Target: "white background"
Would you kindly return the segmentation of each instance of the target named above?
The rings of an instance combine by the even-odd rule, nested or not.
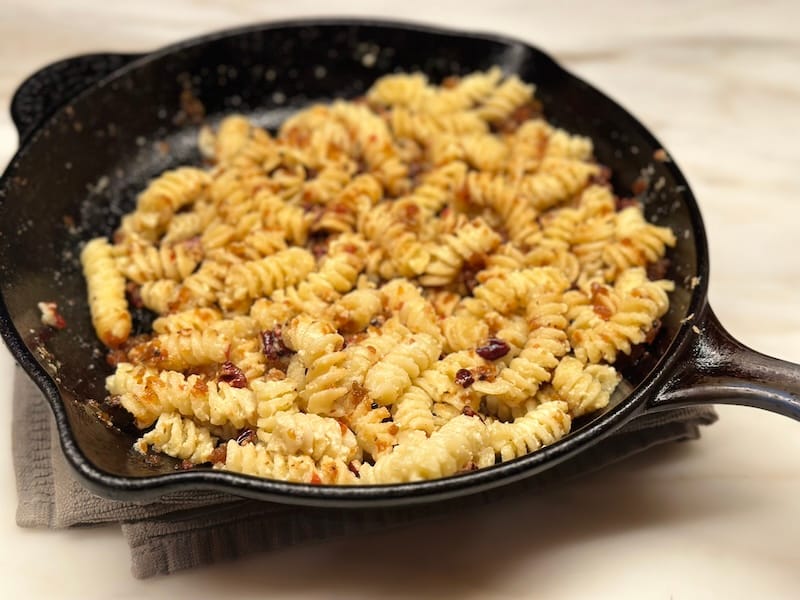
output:
[[[705,431],[701,441],[658,450],[542,495],[491,506],[432,525],[247,558],[238,562],[145,581],[131,579],[127,547],[116,527],[67,531],[23,531],[14,524],[16,497],[8,441],[0,461],[0,596],[12,598],[170,598],[194,596],[302,598],[448,597],[501,598],[796,598],[800,592],[800,424],[753,409],[722,407],[720,423]],[[5,0],[0,5],[0,104],[7,106],[15,85],[36,68],[67,55],[102,50],[143,51],[196,34],[237,24],[306,15],[377,15],[510,34],[540,46],[626,106],[654,131],[684,170],[703,209],[712,255],[711,302],[723,323],[741,340],[767,353],[800,363],[800,261],[796,225],[800,220],[800,5],[790,0],[767,2],[566,2],[494,1],[477,4],[447,1],[358,2],[142,1],[133,2]],[[13,362],[5,349],[0,349],[0,424],[8,440]],[[0,114],[0,164],[10,159],[17,137],[6,112]]]

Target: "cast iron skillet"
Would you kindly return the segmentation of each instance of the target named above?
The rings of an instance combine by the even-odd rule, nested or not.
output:
[[[717,402],[751,405],[800,419],[800,367],[755,352],[739,344],[721,327],[707,303],[708,249],[700,212],[686,181],[674,162],[653,160],[661,145],[638,121],[609,98],[567,72],[544,53],[521,42],[493,35],[469,34],[393,22],[324,20],[273,23],[214,34],[143,55],[100,54],[69,59],[40,70],[21,85],[12,102],[12,115],[20,136],[20,148],[0,181],[0,330],[14,357],[45,394],[52,408],[67,460],[87,486],[99,494],[116,499],[143,501],[174,491],[209,489],[271,501],[322,506],[395,506],[463,497],[534,476],[540,478],[564,460],[586,451],[635,417],[662,409]],[[187,90],[202,103],[211,122],[232,111],[245,112],[272,129],[293,111],[312,102],[360,95],[377,76],[397,70],[423,70],[434,80],[496,65],[535,84],[546,114],[554,123],[594,138],[598,160],[613,168],[615,188],[624,195],[640,177],[651,184],[640,196],[650,219],[675,229],[678,239],[668,275],[678,283],[660,335],[648,350],[623,368],[624,380],[607,410],[580,423],[568,437],[536,453],[487,469],[434,481],[377,487],[336,487],[284,483],[211,470],[176,471],[170,462],[152,467],[130,450],[134,436],[104,427],[97,418],[97,405],[104,397],[103,379],[110,372],[91,326],[77,255],[82,240],[111,232],[149,178],[167,168],[200,160],[195,147],[196,125],[186,111]],[[69,326],[57,333],[42,326],[37,301],[56,300]]]

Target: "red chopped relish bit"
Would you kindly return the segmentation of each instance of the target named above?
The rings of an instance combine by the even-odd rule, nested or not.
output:
[[[489,338],[485,344],[476,349],[476,353],[481,357],[487,360],[496,360],[506,355],[510,350],[508,343],[499,338]]]
[[[474,382],[474,377],[469,369],[459,369],[455,376],[455,382],[465,388],[470,387]]]
[[[225,463],[227,458],[227,445],[223,444],[214,448],[209,457],[209,462],[216,464],[221,463]]]
[[[60,330],[66,328],[66,322],[65,320],[58,310],[58,305],[54,302],[39,302],[38,307],[42,313],[42,317],[41,319],[44,324],[55,329]]]
[[[227,383],[232,387],[237,388],[245,388],[248,383],[245,373],[238,367],[230,361],[223,362],[218,377],[220,381]]]

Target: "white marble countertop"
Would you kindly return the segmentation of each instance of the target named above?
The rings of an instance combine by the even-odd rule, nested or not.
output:
[[[537,497],[483,509],[479,517],[456,516],[436,524],[252,557],[233,563],[145,581],[131,578],[127,548],[117,527],[63,531],[22,530],[14,524],[16,500],[8,441],[0,463],[0,596],[12,598],[172,598],[189,596],[304,598],[444,597],[507,598],[797,598],[800,572],[800,426],[790,420],[753,409],[722,406],[719,423],[706,430],[699,442],[657,450]],[[800,254],[797,250],[797,224],[800,220],[800,29],[800,4],[790,0],[753,3],[731,1],[627,2],[543,2],[494,0],[475,6],[461,0],[379,2],[140,1],[136,2],[5,0],[0,4],[0,104],[6,108],[15,85],[36,68],[67,55],[100,50],[141,51],[207,31],[250,22],[309,15],[370,15],[400,18],[514,35],[540,46],[635,113],[655,132],[683,168],[702,207],[712,256],[711,301],[722,322],[740,340],[764,352],[800,363]],[[0,423],[9,429],[12,361],[4,347],[0,351]],[[0,117],[0,163],[6,163],[16,146],[15,132],[5,110]]]

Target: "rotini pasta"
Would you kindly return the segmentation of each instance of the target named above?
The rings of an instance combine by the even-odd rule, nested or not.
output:
[[[176,211],[198,200],[212,181],[208,172],[192,167],[182,167],[163,174],[151,182],[145,190],[138,197],[136,210],[124,218],[121,227],[121,232],[140,236],[149,241],[154,241],[161,235]]]
[[[312,105],[290,116],[273,135],[239,114],[202,128],[197,143],[210,168],[178,167],[152,179],[110,240],[92,239],[81,252],[92,320],[99,339],[113,350],[114,367],[105,388],[145,432],[135,444],[139,453],[163,453],[184,463],[258,476],[314,484],[387,484],[450,476],[520,457],[567,436],[572,420],[606,408],[621,377],[611,363],[652,337],[669,306],[670,281],[648,279],[646,266],[663,259],[676,240],[671,230],[648,223],[639,204],[619,201],[593,154],[593,140],[552,126],[541,115],[532,86],[495,68],[435,83],[420,73],[383,76],[358,100]],[[130,305],[156,313],[149,333],[134,336]]]
[[[207,428],[199,426],[189,419],[183,418],[179,413],[163,413],[159,417],[153,429],[148,432],[137,441],[136,448],[144,454],[151,446],[154,450],[176,458],[188,460],[194,463],[204,463],[209,461],[216,445],[216,440]]]
[[[85,277],[87,282],[89,304],[94,328],[97,335],[106,346],[113,347],[118,346],[126,341],[131,332],[132,322],[125,295],[125,280],[114,262],[111,245],[104,238],[95,238],[86,244],[81,253],[81,260]]]
[[[501,461],[509,460],[536,450],[545,445],[551,444],[566,435],[571,425],[571,419],[568,410],[568,405],[564,402],[556,401],[543,403],[522,416],[517,418],[512,422],[493,421],[488,426],[487,438],[488,446],[492,448],[496,457]]]

